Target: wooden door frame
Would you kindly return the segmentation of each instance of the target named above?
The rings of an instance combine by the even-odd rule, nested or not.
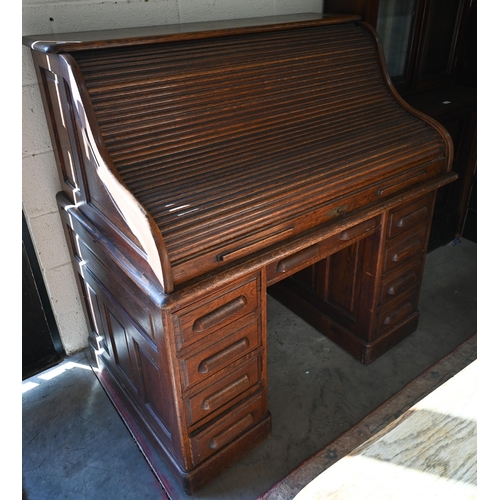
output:
[[[26,220],[23,211],[22,216],[22,240],[23,246],[33,279],[34,285],[40,302],[35,307],[40,307],[45,317],[45,324],[40,330],[40,335],[46,335],[45,344],[48,346],[47,353],[42,353],[37,361],[31,362],[25,366],[23,358],[22,376],[23,380],[60,362],[65,353],[60,336],[43,278]],[[23,347],[25,338],[25,329],[23,325]],[[53,352],[50,348],[51,343],[53,347]],[[23,306],[23,316],[25,310]]]

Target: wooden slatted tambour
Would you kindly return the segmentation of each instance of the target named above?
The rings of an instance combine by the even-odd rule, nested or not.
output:
[[[83,74],[106,147],[126,185],[153,217],[165,239],[173,269],[200,254],[205,262],[179,275],[178,281],[190,278],[202,268],[207,271],[216,266],[226,247],[249,235],[257,241],[275,226],[278,232],[286,221],[293,230],[284,233],[283,239],[308,227],[294,228],[295,219],[304,214],[314,214],[317,205],[332,203],[345,192],[360,189],[404,170],[412,176],[411,168],[444,157],[445,145],[435,130],[417,118],[412,117],[393,100],[380,73],[374,39],[364,27],[352,25],[324,27],[211,40],[180,42],[149,47],[137,47],[79,52],[74,55]],[[314,219],[314,225],[328,220],[329,215],[321,214]]]
[[[270,435],[267,393],[266,291],[271,293],[362,362],[368,363],[415,330],[419,316],[417,304],[436,189],[457,177],[451,172],[452,144],[443,127],[408,107],[394,91],[388,78],[376,34],[355,16],[300,15],[283,17],[52,36],[52,41],[26,36],[23,43],[31,47],[63,189],[56,195],[91,329],[89,338],[99,364],[98,377],[153,467],[158,453],[188,494],[196,491]],[[168,493],[177,498],[174,484],[163,483]]]

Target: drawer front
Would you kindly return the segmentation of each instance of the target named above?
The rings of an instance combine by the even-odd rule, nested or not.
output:
[[[425,197],[399,207],[389,212],[389,220],[388,237],[391,238],[396,236],[402,233],[408,229],[420,223],[430,220],[433,209],[434,194],[432,193]]]
[[[254,425],[265,415],[266,409],[265,394],[261,391],[256,395],[241,403],[219,419],[214,423],[209,426],[190,438],[190,443],[194,465],[197,465],[204,460],[228,444]]]
[[[382,307],[379,313],[378,324],[378,333],[379,335],[384,332],[393,329],[403,322],[411,315],[417,312],[418,305],[419,287],[414,285],[407,293],[402,295],[399,300],[390,303],[390,306]]]
[[[428,231],[427,224],[424,224],[412,229],[400,238],[397,238],[391,241],[386,249],[384,261],[384,272],[388,272],[416,256],[421,254],[425,251],[427,240],[427,233]]]
[[[260,346],[260,335],[258,322],[254,321],[251,324],[247,325],[204,350],[193,355],[185,359],[180,360],[179,364],[181,371],[181,380],[184,390],[200,382]]]
[[[199,393],[198,386],[194,388],[197,392],[185,398],[185,404],[187,412],[187,424],[191,425],[209,416],[229,403],[235,403],[237,399],[244,397],[261,381],[262,367],[260,354],[251,359],[243,365],[237,362],[238,366],[227,375],[221,378],[213,376],[207,384],[201,383]]]
[[[287,277],[331,254],[340,249],[368,236],[374,232],[378,225],[378,218],[372,218],[346,229],[339,233],[295,253],[269,264],[266,269],[267,283],[269,285]]]
[[[417,257],[401,267],[397,267],[394,271],[384,276],[381,288],[380,305],[386,304],[399,297],[412,287],[420,284],[423,270],[423,260]]]
[[[176,342],[178,350],[185,345],[205,336],[239,319],[257,309],[259,305],[257,279],[255,278],[238,287],[211,297],[205,302],[188,307],[178,313],[173,315],[174,325],[176,332]]]

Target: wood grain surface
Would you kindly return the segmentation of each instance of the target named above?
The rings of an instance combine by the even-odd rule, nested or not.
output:
[[[294,499],[299,500],[379,498],[384,499],[409,499],[434,498],[456,500],[474,499],[476,495],[477,475],[477,424],[476,399],[477,361],[474,361],[455,376],[411,408],[398,419],[320,475],[304,488]]]

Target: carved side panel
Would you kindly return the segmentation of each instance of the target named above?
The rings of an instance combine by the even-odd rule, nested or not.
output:
[[[69,98],[67,91],[67,86],[61,76],[43,67],[38,67],[38,73],[40,88],[46,116],[60,178],[62,188],[70,200],[75,204],[85,201],[85,185],[81,162],[81,156],[77,153],[80,149],[74,127],[74,117],[68,104]]]
[[[160,371],[160,357],[158,347],[153,340],[154,333],[150,331],[145,331],[111,295],[93,275],[91,271],[84,267],[83,271],[87,295],[98,332],[99,349],[98,355],[139,410],[149,426],[167,442],[172,442],[172,429],[175,425],[165,403],[171,398],[171,386],[168,374]]]
[[[72,253],[75,270],[78,273],[91,330],[90,341],[96,353],[100,366],[110,373],[128,401],[153,434],[157,435],[167,447],[173,447],[172,441],[179,441],[175,412],[175,405],[170,371],[164,367],[169,363],[166,359],[162,312],[160,307],[154,304],[148,296],[137,289],[124,273],[113,264],[95,238],[83,231],[83,227],[73,218],[65,218],[68,240]]]
[[[129,248],[135,259],[145,261],[137,265],[163,290],[172,288],[168,256],[164,243],[151,219],[141,208],[133,197],[114,175],[113,165],[107,157],[106,148],[101,144],[99,127],[93,118],[92,107],[86,100],[85,84],[74,61],[69,55],[43,54],[32,51],[49,131],[58,168],[62,189],[70,206],[77,207],[101,231],[116,240],[120,240],[120,245]],[[104,185],[102,175],[106,175],[110,186]],[[117,208],[117,198],[122,204],[120,209]],[[110,185],[115,193],[111,196]]]

